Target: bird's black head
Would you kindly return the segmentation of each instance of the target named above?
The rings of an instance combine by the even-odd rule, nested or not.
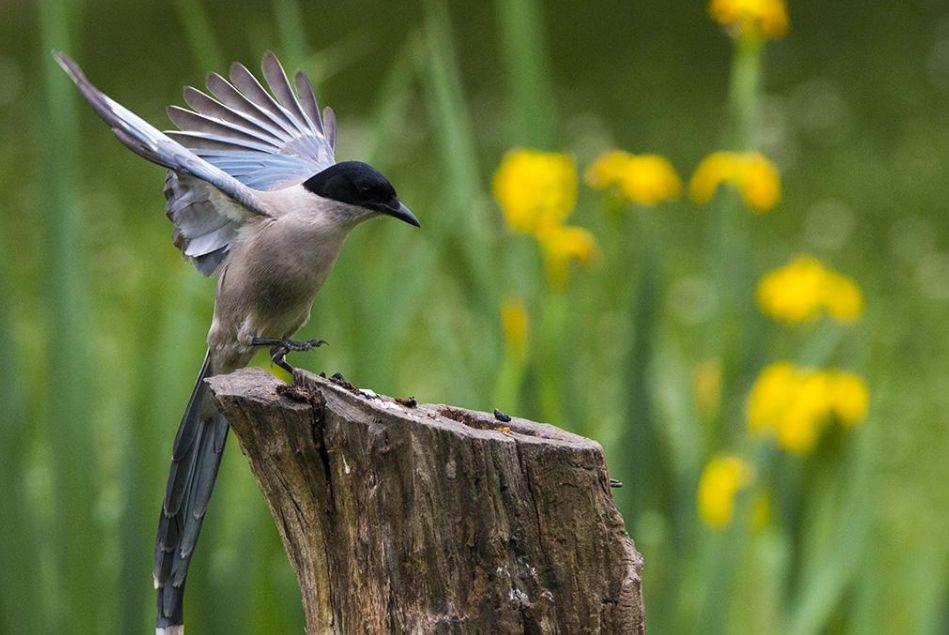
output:
[[[315,175],[303,183],[305,189],[318,196],[392,216],[417,227],[421,226],[419,222],[406,206],[400,202],[393,186],[383,174],[368,164],[357,161],[346,161],[334,165]]]

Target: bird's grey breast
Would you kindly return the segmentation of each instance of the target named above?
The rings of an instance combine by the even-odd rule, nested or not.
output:
[[[309,201],[286,196],[281,202],[279,215],[256,224],[242,227],[231,252],[219,286],[216,316],[233,324],[239,331],[262,337],[288,337],[306,322],[314,297],[331,271],[349,228],[340,224]]]
[[[245,261],[242,266],[251,280],[252,294],[262,309],[280,311],[302,302],[310,302],[324,282],[337,258],[344,238],[343,234],[334,228],[288,215],[264,224],[259,231],[249,237],[243,254]]]

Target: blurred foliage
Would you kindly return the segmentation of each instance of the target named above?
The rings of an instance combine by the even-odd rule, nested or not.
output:
[[[121,149],[50,61],[52,47],[68,50],[103,90],[151,122],[164,122],[162,108],[232,58],[253,64],[268,47],[308,73],[340,117],[340,158],[367,159],[388,174],[424,224],[420,233],[380,219],[354,232],[302,336],[327,338],[333,346],[292,360],[314,370],[338,371],[381,392],[541,418],[602,441],[613,476],[626,482],[615,496],[646,563],[647,615],[654,632],[946,633],[949,595],[949,415],[949,248],[945,210],[949,194],[949,8],[940,0],[891,3],[792,1],[784,22],[778,0],[604,2],[601,10],[563,1],[302,3],[296,0],[240,5],[222,0],[126,3],[0,0],[0,292],[0,349],[6,370],[0,388],[0,628],[4,632],[139,632],[152,624],[151,548],[173,432],[202,356],[215,283],[199,277],[169,244],[160,191],[164,172]],[[231,444],[190,578],[186,617],[193,632],[299,632],[303,627],[295,580],[246,464]],[[495,170],[518,147],[535,156],[565,156],[577,188],[555,223],[511,233],[490,188]],[[745,407],[750,391],[785,361],[791,378],[770,384],[765,403],[802,416],[757,421]],[[796,423],[820,436],[800,452],[782,450],[780,431]],[[696,204],[680,196],[681,182],[705,164]],[[516,199],[527,180],[514,178],[506,186]]]

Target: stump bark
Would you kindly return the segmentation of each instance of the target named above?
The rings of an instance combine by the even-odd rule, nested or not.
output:
[[[308,633],[643,633],[645,628],[641,581],[642,561],[612,500],[602,449],[598,443],[551,426],[515,418],[505,423],[486,413],[392,398],[299,371],[289,386],[261,369],[246,369],[207,380],[221,409],[236,434],[267,501],[300,584]]]

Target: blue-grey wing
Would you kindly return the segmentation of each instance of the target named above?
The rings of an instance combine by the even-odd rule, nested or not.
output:
[[[73,60],[60,51],[54,54],[57,61],[75,83],[83,96],[97,113],[113,130],[119,140],[133,151],[146,159],[180,173],[193,176],[212,185],[245,208],[246,213],[268,215],[254,191],[234,177],[167,136],[98,90],[89,82],[80,68]]]
[[[204,275],[212,275],[226,255],[230,244],[241,224],[252,218],[270,216],[254,189],[164,134],[95,88],[87,79],[78,65],[65,54],[58,52],[53,55],[98,115],[110,126],[118,139],[135,153],[170,170],[165,187],[168,215],[175,224],[174,242]]]
[[[296,185],[335,163],[334,152],[336,130],[335,117],[330,107],[320,111],[313,86],[301,71],[294,76],[295,91],[275,54],[268,51],[263,57],[261,68],[270,91],[269,93],[245,66],[235,62],[230,69],[230,82],[214,72],[207,77],[208,95],[192,87],[186,87],[183,96],[191,110],[171,105],[168,110],[169,117],[179,130],[165,133],[205,160],[252,188],[260,190],[274,190]]]
[[[242,222],[235,210],[230,209],[234,204],[214,187],[204,181],[169,169],[165,182],[166,214],[174,224],[173,242],[203,275],[210,276],[215,273],[228,254],[231,242],[236,236]]]

